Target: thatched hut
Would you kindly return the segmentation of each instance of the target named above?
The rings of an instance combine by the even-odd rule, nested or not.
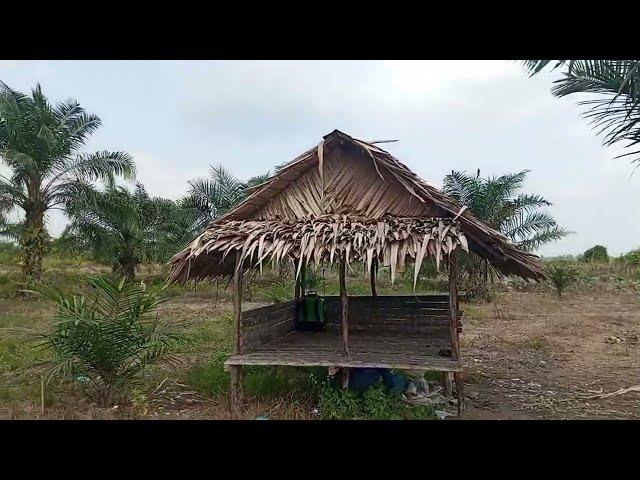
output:
[[[363,367],[431,370],[444,372],[445,387],[451,388],[451,377],[455,378],[460,408],[463,400],[459,344],[460,316],[458,305],[456,253],[460,249],[474,252],[505,274],[514,274],[526,279],[539,280],[545,276],[536,256],[519,250],[501,234],[484,224],[437,189],[421,179],[390,154],[372,142],[361,141],[336,130],[324,137],[321,142],[278,170],[268,181],[256,187],[248,198],[225,215],[214,221],[182,251],[173,257],[171,279],[177,281],[233,276],[235,291],[235,351],[225,364],[232,374],[232,406],[236,411],[242,394],[242,365],[330,366],[342,368],[347,383],[349,368]],[[295,330],[297,306],[301,296],[300,273],[307,263],[340,265],[340,297],[326,297],[327,329],[321,332],[303,332]],[[246,312],[241,311],[242,274],[249,268],[262,269],[263,262],[277,262],[292,260],[296,267],[295,300]],[[379,296],[374,288],[378,264],[390,267],[392,279],[411,257],[416,279],[422,262],[428,255],[449,271],[449,293],[442,295]],[[348,297],[346,289],[345,270],[351,261],[364,261],[371,276],[371,296]]]

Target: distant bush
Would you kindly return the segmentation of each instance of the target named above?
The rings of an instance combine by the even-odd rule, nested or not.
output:
[[[275,303],[279,303],[287,301],[292,299],[294,295],[294,287],[293,282],[289,281],[283,281],[269,286],[264,289],[264,298],[265,298]]]
[[[557,256],[552,256],[546,257],[544,256],[540,256],[540,260],[545,263],[569,262],[574,262],[578,259],[575,256],[571,255],[561,255]]]
[[[19,247],[12,243],[6,242],[0,242],[0,264],[11,264],[17,262],[19,251]]]
[[[555,288],[558,294],[558,297],[561,297],[566,288],[576,281],[579,276],[575,267],[566,263],[555,263],[549,265],[547,268],[547,273],[551,282]]]
[[[65,257],[70,257],[89,258],[90,256],[89,251],[80,242],[77,238],[71,235],[66,230],[62,235],[57,238],[50,239],[48,243],[48,247],[50,254]]]
[[[584,252],[581,258],[582,261],[589,262],[609,262],[609,256],[606,247],[599,245],[597,245],[589,249]]]
[[[187,383],[192,386],[198,391],[204,394],[212,396],[223,395],[229,391],[230,383],[230,376],[228,372],[224,370],[224,362],[230,354],[227,350],[223,350],[214,353],[207,363],[198,366],[189,371],[187,378]]]
[[[626,265],[635,266],[640,266],[640,249],[636,249],[629,252],[619,257],[618,261]]]

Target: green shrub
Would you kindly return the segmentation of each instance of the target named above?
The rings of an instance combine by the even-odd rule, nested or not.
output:
[[[549,265],[547,268],[547,273],[551,282],[557,291],[559,298],[566,289],[566,288],[576,281],[578,275],[576,269],[571,265],[564,263],[555,263]]]
[[[609,262],[609,257],[606,247],[599,245],[597,245],[585,251],[582,256],[582,261],[589,262]]]
[[[159,289],[148,289],[144,283],[125,283],[124,278],[120,282],[104,277],[92,277],[85,281],[88,290],[93,290],[91,298],[87,298],[83,293],[69,295],[52,288],[42,287],[36,292],[58,305],[56,323],[51,331],[44,335],[42,347],[51,349],[55,355],[49,377],[59,376],[80,382],[84,392],[101,406],[108,406],[128,398],[132,387],[137,385],[149,366],[158,362],[176,363],[175,351],[178,345],[185,343],[186,338],[168,325],[159,324],[155,311],[162,301]]]
[[[309,394],[313,389],[310,378],[309,370],[292,367],[248,367],[246,371],[244,386],[247,393],[257,397],[274,397],[293,393],[302,395]],[[321,371],[326,374],[326,368],[320,368],[316,370],[316,375]]]
[[[293,299],[294,293],[294,286],[292,282],[288,281],[285,281],[273,284],[265,288],[263,294],[264,298],[269,300],[275,303],[279,303],[287,301]]]
[[[361,394],[357,394],[351,390],[344,390],[328,380],[318,382],[317,378],[313,377],[320,415],[324,419],[360,419],[383,420],[396,420],[407,419],[411,420],[432,419],[436,418],[432,407],[427,405],[418,405],[414,406],[406,404],[400,395],[391,391],[382,384],[378,384],[370,387]]]
[[[625,254],[619,257],[619,262],[629,266],[640,266],[640,249],[636,249]]]
[[[327,382],[321,387],[318,400],[318,408],[323,419],[356,419],[361,418],[362,411],[358,396],[356,393],[350,390],[343,390],[334,386]]]
[[[229,391],[230,385],[230,373],[224,370],[224,362],[229,355],[228,351],[219,351],[206,363],[192,369],[187,376],[187,383],[201,393],[211,396],[225,395]]]
[[[16,264],[18,260],[19,250],[17,246],[12,243],[0,241],[0,264],[5,265]]]
[[[378,384],[367,389],[362,396],[362,413],[365,418],[385,420],[398,420],[403,418],[404,406],[399,395],[392,394],[386,390],[382,384]]]

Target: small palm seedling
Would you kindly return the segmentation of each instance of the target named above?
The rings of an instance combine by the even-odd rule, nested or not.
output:
[[[126,399],[132,388],[140,383],[141,378],[151,364],[162,362],[174,364],[179,360],[175,354],[176,348],[186,341],[186,337],[158,321],[155,311],[161,302],[160,290],[148,288],[144,283],[127,283],[124,278],[120,282],[103,277],[91,277],[86,282],[86,286],[93,291],[90,298],[82,294],[66,295],[55,290],[44,287],[35,292],[56,303],[58,307],[56,322],[51,332],[44,335],[43,347],[53,349],[54,356],[49,378],[60,377],[81,381],[85,393],[100,406],[106,407]]]

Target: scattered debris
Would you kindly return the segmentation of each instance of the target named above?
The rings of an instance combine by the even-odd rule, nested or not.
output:
[[[591,397],[588,397],[588,399],[603,398],[608,398],[614,396],[625,394],[629,392],[640,392],[640,385],[635,385],[627,388],[623,388],[613,392],[605,394],[601,394],[595,395]]]
[[[622,343],[625,341],[624,338],[619,337],[615,336],[608,336],[604,338],[605,343],[614,344]]]
[[[446,411],[440,410],[436,410],[435,413],[438,419],[443,420],[447,417],[452,416],[452,414]]]

